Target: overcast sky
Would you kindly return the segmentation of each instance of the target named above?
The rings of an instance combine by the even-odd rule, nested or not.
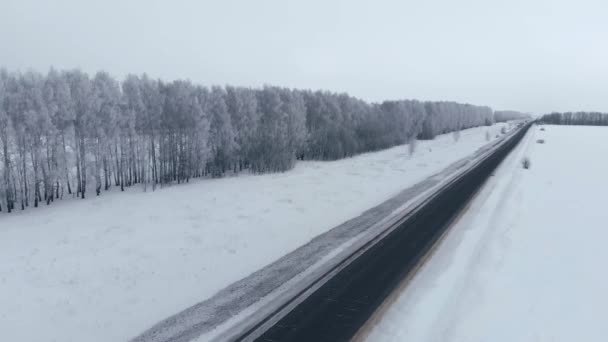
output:
[[[389,99],[452,100],[492,106],[496,109],[512,109],[540,113],[556,110],[608,110],[608,5],[607,1],[469,0],[377,0],[371,1],[343,0],[240,0],[191,0],[187,1],[119,0],[90,1],[80,0],[0,0],[0,65],[14,71],[32,69],[46,72],[51,65],[61,69],[78,67],[90,73],[105,70],[120,78],[129,73],[144,73],[167,80],[186,78],[201,84],[228,84],[248,86],[267,84],[344,92],[371,101]]]

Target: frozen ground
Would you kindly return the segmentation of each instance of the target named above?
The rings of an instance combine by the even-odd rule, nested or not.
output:
[[[0,331],[3,339],[17,341],[124,341],[136,335],[158,321],[204,299],[307,242],[314,237],[378,204],[473,152],[487,143],[485,137],[488,127],[464,130],[456,143],[451,135],[440,136],[434,141],[420,142],[414,157],[409,157],[406,145],[335,162],[301,162],[291,172],[259,176],[244,176],[215,180],[208,180],[146,193],[130,191],[123,194],[112,193],[82,201],[64,201],[53,206],[0,217]],[[489,128],[492,138],[499,132],[500,124]]]
[[[386,310],[368,336],[368,341],[463,341],[470,342],[493,341],[606,341],[608,337],[608,278],[604,269],[608,254],[606,246],[608,214],[606,207],[608,196],[608,161],[605,157],[608,146],[608,127],[545,126],[546,132],[534,126],[527,138],[507,160],[473,202],[470,209],[449,232],[434,255]],[[519,162],[525,156],[530,156],[532,168],[525,171]],[[537,138],[546,140],[546,144],[536,144]]]

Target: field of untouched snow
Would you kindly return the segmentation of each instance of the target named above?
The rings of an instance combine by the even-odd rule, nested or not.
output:
[[[369,341],[464,341],[471,342],[494,341],[608,341],[608,278],[604,269],[608,254],[608,212],[605,207],[608,200],[608,160],[604,157],[608,149],[608,127],[545,126],[546,132],[536,126],[532,128],[526,139],[503,164],[477,197],[465,215],[454,225],[430,260],[424,265],[400,295],[385,309],[368,336]],[[531,161],[531,168],[524,171],[520,162],[527,155]],[[539,139],[545,139],[545,144],[535,143]]]
[[[437,172],[486,144],[486,131],[494,140],[503,124],[465,130],[456,143],[451,134],[440,136],[433,141],[420,141],[414,155],[409,157],[408,146],[403,146],[333,162],[299,162],[294,170],[284,173],[258,176],[244,175],[225,179],[205,180],[152,192],[128,191],[124,193],[108,193],[96,198],[63,201],[52,206],[0,216],[0,333],[2,341],[126,341],[158,321],[212,295],[229,284],[244,277],[324,232]]]

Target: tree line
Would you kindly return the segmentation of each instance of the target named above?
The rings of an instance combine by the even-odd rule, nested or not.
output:
[[[1,69],[0,75],[0,210],[10,211],[50,203],[67,195],[85,198],[91,191],[98,195],[114,186],[123,189],[140,183],[145,188],[186,182],[199,177],[217,177],[246,170],[256,173],[288,171],[298,159],[334,160],[410,142],[416,139],[433,139],[436,135],[481,125],[490,125],[496,120],[491,108],[451,102],[424,102],[413,100],[389,101],[369,103],[346,94],[266,86],[260,89],[226,86],[205,87],[185,80],[167,82],[143,76],[128,75],[121,83],[103,71],[91,76],[79,70],[58,71],[52,68],[46,75],[32,71],[17,73]]]
[[[608,126],[608,114],[604,113],[596,112],[568,112],[562,113],[554,112],[554,113],[543,115],[539,121],[540,123],[562,125],[581,125],[604,126]]]
[[[529,114],[523,113],[517,111],[509,110],[503,110],[501,111],[496,111],[494,112],[494,116],[495,122],[506,122],[512,120],[519,120],[531,118]]]

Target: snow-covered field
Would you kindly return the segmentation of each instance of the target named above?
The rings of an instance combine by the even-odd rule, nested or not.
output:
[[[420,270],[406,288],[382,314],[368,336],[369,341],[506,341],[608,341],[608,279],[604,266],[608,258],[608,212],[605,207],[608,202],[608,160],[605,156],[608,149],[608,127],[545,126],[546,132],[534,126],[524,142],[509,157],[477,197],[466,214],[455,224],[433,256]],[[521,159],[530,156],[531,170],[521,168]],[[545,144],[536,143],[537,138],[546,140]]]
[[[409,156],[407,145],[333,162],[301,162],[291,172],[258,176],[242,175],[238,177],[200,181],[193,184],[170,187],[154,192],[129,191],[125,193],[107,193],[98,198],[65,201],[46,207],[0,216],[0,339],[10,341],[126,341],[158,321],[212,295],[229,284],[242,278],[307,242],[312,238],[380,203],[405,188],[421,181],[486,144],[486,131],[494,139],[502,125],[464,130],[456,143],[451,134],[440,136],[435,140],[420,142],[413,157]]]

